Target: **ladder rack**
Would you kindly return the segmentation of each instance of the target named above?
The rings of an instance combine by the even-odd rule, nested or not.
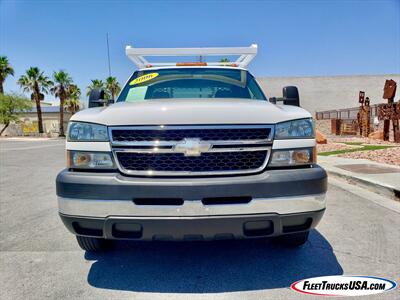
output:
[[[253,44],[248,47],[209,47],[187,48],[135,48],[131,46],[126,46],[126,54],[136,65],[138,69],[149,67],[166,66],[176,66],[178,62],[150,62],[144,57],[153,56],[177,56],[175,57],[184,56],[200,56],[204,57],[209,56],[238,56],[235,62],[207,62],[206,65],[217,66],[222,66],[233,65],[244,68],[250,63],[257,53],[257,44]]]

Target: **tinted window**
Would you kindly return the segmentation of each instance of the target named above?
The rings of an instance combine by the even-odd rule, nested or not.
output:
[[[117,101],[125,101],[130,102],[154,99],[177,98],[238,98],[262,100],[266,100],[265,96],[256,82],[253,76],[244,70],[209,68],[177,68],[173,69],[166,69],[138,71],[133,74],[122,91]]]

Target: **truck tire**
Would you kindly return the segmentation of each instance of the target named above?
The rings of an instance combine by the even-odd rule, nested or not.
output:
[[[110,242],[105,239],[100,238],[96,238],[81,236],[76,236],[79,246],[84,250],[92,252],[98,252],[106,250],[109,248]]]
[[[294,233],[281,236],[280,239],[283,245],[290,247],[298,247],[304,244],[308,239],[309,233],[308,231],[306,232]]]

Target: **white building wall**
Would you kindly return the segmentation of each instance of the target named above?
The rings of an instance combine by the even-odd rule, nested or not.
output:
[[[316,111],[355,107],[358,107],[358,94],[360,90],[365,91],[367,96],[371,99],[371,104],[384,103],[388,103],[382,99],[384,83],[386,79],[392,79],[396,81],[398,86],[395,101],[400,100],[400,74],[390,74],[386,75],[364,75],[356,76],[302,77],[259,77],[257,80],[268,97],[282,97],[282,87],[292,85],[297,86],[299,90],[301,106],[313,113]]]

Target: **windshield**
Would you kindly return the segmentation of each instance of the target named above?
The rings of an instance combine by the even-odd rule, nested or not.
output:
[[[265,96],[252,75],[245,70],[235,69],[201,68],[173,68],[169,69],[149,70],[135,72],[128,81],[119,96],[117,102],[128,102],[143,101],[153,99],[178,98],[236,98],[262,100],[266,100]]]

